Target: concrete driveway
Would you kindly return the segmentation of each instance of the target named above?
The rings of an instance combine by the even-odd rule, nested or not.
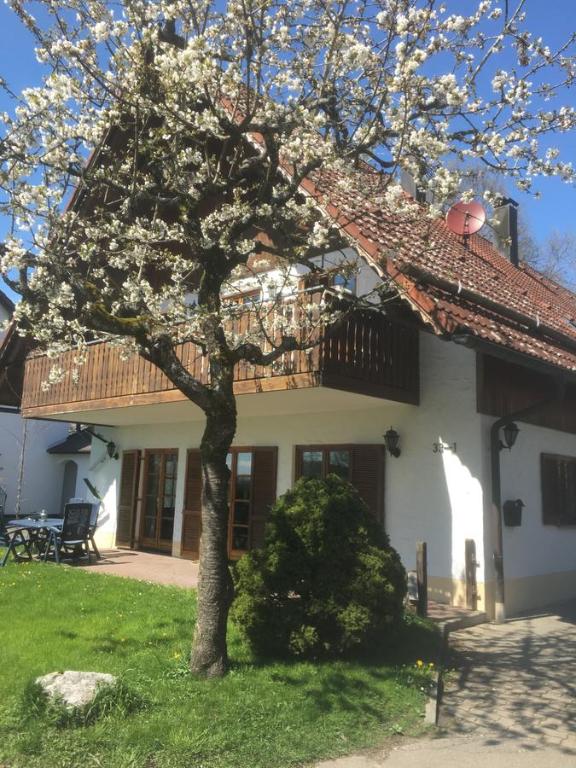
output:
[[[576,768],[576,601],[540,613],[512,620],[503,625],[486,624],[457,632],[450,636],[452,673],[448,675],[437,736],[393,748],[322,763],[320,768],[484,768],[487,764],[492,768]]]

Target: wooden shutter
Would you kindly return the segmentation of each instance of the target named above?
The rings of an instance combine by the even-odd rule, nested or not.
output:
[[[202,529],[201,508],[202,484],[200,450],[191,448],[187,453],[187,458],[185,484],[185,492],[183,516],[182,538],[181,542],[182,546],[181,551],[182,556],[197,560],[200,552],[200,541]]]
[[[352,463],[351,482],[379,522],[384,526],[384,471],[385,453],[384,446],[376,445],[357,445],[352,447]]]
[[[562,468],[557,456],[541,454],[541,478],[542,500],[542,520],[544,525],[558,525],[562,514],[563,499],[562,486]]]
[[[562,507],[561,520],[561,524],[568,525],[574,525],[576,522],[576,460],[572,458],[564,460],[564,503]]]
[[[122,463],[116,533],[116,546],[133,546],[134,540],[135,506],[136,507],[140,460],[139,450],[131,450],[122,452]]]
[[[265,526],[270,508],[276,500],[277,478],[277,447],[258,447],[253,449],[253,500],[251,516],[250,547],[254,548],[262,546],[264,539]]]

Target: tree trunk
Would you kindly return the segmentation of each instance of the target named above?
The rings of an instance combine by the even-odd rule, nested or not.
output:
[[[227,457],[236,429],[236,405],[232,387],[232,372],[225,379],[224,386],[211,401],[211,405],[206,411],[206,423],[200,448],[202,468],[202,533],[200,547],[197,620],[192,647],[191,670],[194,674],[204,677],[220,677],[226,673],[228,665],[226,634],[228,613],[233,597],[233,583],[228,564],[228,554],[229,482],[230,472],[227,465]]]

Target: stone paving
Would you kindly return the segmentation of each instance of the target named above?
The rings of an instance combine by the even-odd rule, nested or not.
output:
[[[492,768],[576,768],[576,601],[541,613],[511,620],[503,625],[486,624],[452,633],[450,637],[452,671],[447,677],[438,733],[433,737],[406,744],[392,745],[371,752],[318,763],[316,768],[483,768],[488,765]]]
[[[439,725],[453,734],[489,734],[492,740],[514,739],[520,746],[554,748],[567,755],[573,755],[576,767],[576,602],[546,612],[511,620],[502,625],[486,624],[454,633],[450,635],[451,657],[450,664],[456,670],[447,676]]]
[[[191,588],[197,587],[198,577],[198,563],[188,560],[155,553],[130,550],[113,549],[101,551],[102,560],[91,559],[90,564],[78,566],[95,573],[104,573],[169,585]]]

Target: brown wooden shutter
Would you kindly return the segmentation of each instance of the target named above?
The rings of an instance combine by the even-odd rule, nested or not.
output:
[[[564,495],[563,504],[561,508],[561,514],[560,523],[564,525],[574,525],[576,522],[576,460],[568,458],[563,461],[564,467]]]
[[[352,463],[351,482],[378,520],[384,527],[384,471],[385,453],[384,446],[376,445],[357,445],[352,447]]]
[[[185,490],[181,547],[182,556],[195,560],[199,558],[201,534],[202,530],[201,507],[202,484],[201,475],[201,458],[199,449],[190,449],[187,453],[187,458],[185,484]]]
[[[253,449],[253,499],[251,519],[250,546],[254,548],[262,546],[264,539],[265,527],[270,508],[276,500],[277,480],[277,447],[258,447]]]
[[[556,456],[541,454],[541,478],[542,500],[542,520],[544,525],[558,525],[561,519],[563,502],[562,483],[562,469],[561,464]]]
[[[134,542],[134,534],[135,512],[139,476],[140,454],[136,449],[122,452],[122,463],[119,498],[116,533],[116,546],[132,546]]]

